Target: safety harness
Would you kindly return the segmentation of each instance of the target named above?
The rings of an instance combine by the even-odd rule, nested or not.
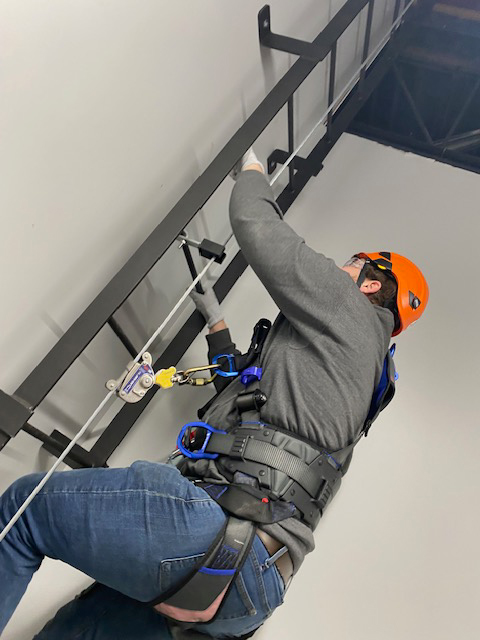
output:
[[[258,415],[258,409],[268,398],[257,388],[239,395],[236,403],[241,417],[239,424],[227,432],[200,421],[188,423],[181,430],[177,440],[178,452],[190,459],[214,459],[219,470],[227,480],[228,484],[215,484],[192,478],[188,478],[202,488],[230,515],[223,530],[182,585],[151,603],[165,616],[184,623],[213,621],[220,611],[220,606],[243,566],[254,538],[258,524],[270,524],[294,516],[314,530],[329,503],[338,490],[351,458],[353,449],[363,435],[367,435],[373,422],[394,397],[396,375],[393,357],[395,350],[394,344],[386,354],[380,381],[373,395],[369,412],[359,435],[351,444],[341,450],[330,452],[297,435],[261,421],[249,419]],[[245,363],[251,378],[243,379],[245,386],[254,382],[256,387],[261,379],[261,370],[252,371],[252,364],[259,356],[266,337],[266,320],[257,324],[249,351],[245,356],[217,355],[217,362],[223,357],[228,363],[228,373],[239,375],[238,364]],[[257,340],[259,326],[263,327],[261,340]]]

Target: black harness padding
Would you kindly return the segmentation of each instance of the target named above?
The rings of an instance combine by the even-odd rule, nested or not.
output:
[[[267,442],[256,440],[251,432],[246,435],[240,426],[235,435],[212,434],[205,451],[209,453],[217,453],[226,455],[231,459],[238,459],[260,463],[284,473],[290,478],[295,481],[311,495],[317,495],[321,484],[325,481],[332,482],[339,476],[339,471],[328,464],[323,467],[325,460],[324,452],[320,452],[311,464],[307,464],[298,457]]]
[[[228,485],[210,485],[204,482],[200,485],[225,509],[239,517],[247,518],[259,523],[274,523],[295,515],[314,530],[324,510],[338,489],[343,474],[342,467],[330,453],[287,431],[263,424],[235,427],[230,434],[212,434],[205,452],[220,454],[217,464],[224,475],[231,480]],[[253,487],[238,481],[241,476],[254,478],[258,481],[257,490]],[[286,449],[297,450],[302,456],[293,454]]]
[[[188,575],[180,586],[176,586],[149,604],[154,606],[163,603],[189,611],[205,611],[227,587],[225,598],[231,588],[249,553],[256,531],[256,526],[250,521],[230,516],[222,530],[194,570]],[[214,621],[215,616],[208,621]]]
[[[295,515],[296,509],[294,503],[273,499],[264,491],[257,489],[246,484],[238,484],[232,483],[228,485],[214,484],[195,480],[195,484],[203,489],[227,512],[239,518],[247,519],[259,524],[270,524],[284,520]]]

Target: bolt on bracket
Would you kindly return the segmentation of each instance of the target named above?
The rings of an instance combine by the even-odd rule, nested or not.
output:
[[[277,34],[272,33],[271,29],[270,6],[266,5],[258,12],[258,20],[260,44],[265,47],[282,51],[297,55],[305,59],[315,62],[321,61],[325,56],[325,52],[313,43]]]
[[[269,175],[273,173],[276,169],[278,164],[282,165],[286,162],[290,155],[287,151],[276,149],[270,154],[267,160],[267,170]],[[295,170],[299,170],[303,168],[307,162],[306,159],[299,156],[295,156],[291,162]]]

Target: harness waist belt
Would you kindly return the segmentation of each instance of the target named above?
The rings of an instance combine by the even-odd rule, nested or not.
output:
[[[256,522],[276,522],[295,515],[312,528],[316,526],[326,506],[339,488],[342,475],[342,466],[330,453],[317,447],[290,433],[263,423],[255,425],[243,424],[226,433],[216,431],[209,434],[204,450],[208,457],[216,458],[220,470],[230,480],[228,485],[209,485],[203,486],[221,506],[241,518],[248,518]],[[248,481],[257,479],[257,496],[253,487]]]
[[[338,469],[325,462],[325,457],[320,450],[316,459],[309,465],[296,456],[267,442],[256,440],[252,435],[232,434],[223,435],[213,433],[205,450],[208,453],[217,453],[235,459],[247,460],[263,464],[284,473],[299,484],[311,495],[317,495],[321,484],[325,481],[332,482],[338,477]],[[322,465],[322,472],[321,477],[316,469]]]

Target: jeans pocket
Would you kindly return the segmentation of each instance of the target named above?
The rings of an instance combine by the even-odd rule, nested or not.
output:
[[[222,605],[216,618],[218,620],[231,620],[254,616],[258,613],[249,593],[241,571],[236,578],[227,595]]]
[[[274,575],[274,580],[278,587],[277,591],[279,600],[278,598],[275,608],[283,604],[286,591],[286,587],[283,578],[274,563],[269,569]]]
[[[267,560],[270,560],[270,554],[258,536],[257,537],[256,544],[253,550],[255,554],[253,560],[256,571],[261,577],[258,581],[259,587],[261,587],[261,594],[263,605],[269,616],[279,605],[283,604],[285,592],[285,584],[275,564],[267,564]]]
[[[205,554],[202,553],[162,560],[159,567],[158,577],[159,591],[159,595],[168,591],[177,585],[179,586],[182,582],[194,569],[198,565],[199,561]]]

